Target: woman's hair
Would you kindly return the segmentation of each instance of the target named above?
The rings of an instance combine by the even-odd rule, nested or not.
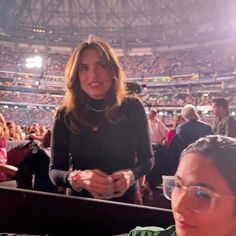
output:
[[[175,117],[174,118],[172,127],[174,128],[172,129],[176,129],[177,126],[185,121],[185,120],[180,114]]]
[[[66,92],[64,100],[62,107],[66,112],[66,114],[69,114],[67,124],[71,130],[75,131],[79,131],[77,124],[78,122],[89,127],[89,123],[86,118],[86,114],[88,110],[88,105],[89,97],[82,89],[80,84],[79,75],[79,67],[81,56],[86,50],[91,49],[96,49],[100,54],[107,66],[111,69],[112,73],[112,85],[110,90],[105,100],[106,108],[105,113],[107,120],[111,122],[115,122],[115,116],[117,108],[120,106],[125,96],[125,77],[124,73],[119,64],[118,59],[113,49],[104,41],[98,38],[90,37],[88,41],[81,43],[74,51],[68,61],[66,65],[65,72],[65,78]]]
[[[184,156],[189,153],[199,153],[205,158],[211,161],[211,162],[219,171],[225,179],[236,197],[236,176],[235,172],[236,168],[236,139],[230,137],[219,135],[209,135],[199,139],[195,142],[189,145],[181,154],[180,159]]]
[[[6,124],[9,130],[9,138],[14,139],[12,140],[17,140],[16,124],[14,121],[13,121],[7,121]]]
[[[4,117],[3,114],[0,113],[0,138],[3,139],[8,140],[9,136],[9,130],[8,128]]]

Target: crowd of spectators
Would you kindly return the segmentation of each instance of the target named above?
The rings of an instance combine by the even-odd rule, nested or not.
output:
[[[185,74],[206,72],[225,71],[234,71],[236,68],[236,46],[231,44],[232,45],[220,45],[200,47],[185,49],[163,51],[159,51],[152,55],[120,56],[119,59],[122,66],[128,77],[145,77],[165,75]],[[55,53],[35,52],[29,49],[7,47],[5,46],[0,46],[0,60],[1,70],[14,71],[20,72],[41,74],[50,75],[63,75],[65,66],[70,54]],[[43,68],[30,70],[25,67],[25,58],[36,54],[42,55],[44,62]]]
[[[23,126],[34,123],[35,122],[39,123],[41,125],[46,125],[46,126],[51,128],[55,112],[55,110],[41,108],[41,109],[34,107],[19,107],[15,108],[14,106],[10,106],[6,108],[2,106],[0,106],[0,110],[1,112],[4,116],[7,121],[11,120],[15,121],[19,125]]]
[[[0,90],[0,95],[2,104],[1,109],[3,113],[8,120],[13,120],[22,125],[36,121],[42,124],[50,126],[53,118],[53,114],[62,101],[64,93],[64,87],[63,74],[65,65],[69,55],[56,53],[42,53],[44,60],[44,66],[40,69],[27,69],[25,66],[25,58],[33,53],[32,49],[20,48],[15,48],[4,46],[0,46],[0,86],[9,86],[9,89]],[[128,78],[140,77],[142,79],[151,76],[171,75],[219,71],[229,71],[234,72],[236,68],[236,47],[232,45],[218,45],[213,46],[158,52],[152,55],[132,56],[120,56],[119,59],[121,64],[125,71]],[[187,85],[183,87],[179,87],[172,84],[163,87],[147,86],[142,89],[140,96],[147,107],[158,107],[165,122],[168,125],[172,119],[174,114],[186,104],[191,103],[198,106],[208,106],[215,97],[224,92],[225,86],[221,83],[205,85],[202,83],[195,87]],[[233,93],[226,96],[232,106],[236,106],[236,100]],[[204,120],[211,122],[211,116],[204,116]],[[37,93],[37,89],[44,89],[45,93]],[[7,109],[3,107],[4,103],[8,105]],[[210,112],[203,112],[203,116]],[[53,93],[50,91],[56,91],[58,94]],[[13,87],[22,89],[12,89]],[[169,108],[174,108],[171,112]]]
[[[183,92],[183,88],[170,93],[162,93],[162,91],[159,91],[153,95],[149,94],[141,94],[140,96],[145,103],[150,106],[169,107],[181,107],[187,103],[190,103],[201,106],[208,106],[212,99],[216,96],[211,96],[210,94],[204,93],[198,92],[200,93],[189,94],[188,91]],[[48,105],[56,107],[61,104],[63,99],[63,95],[43,94],[38,94],[30,92],[10,91],[5,91],[0,91],[1,102],[9,102],[17,104],[31,104],[44,105]],[[236,104],[235,98],[230,99],[234,105]]]
[[[62,103],[63,95],[56,95],[48,93],[40,94],[33,91],[29,92],[18,91],[14,91],[10,90],[0,90],[1,104],[2,102],[1,110],[8,119],[16,120],[19,124],[23,125],[29,122],[39,121],[41,124],[50,125],[53,118],[53,112]],[[166,125],[168,125],[176,112],[177,112],[186,104],[190,103],[205,108],[202,112],[203,119],[209,123],[212,119],[210,107],[211,101],[220,94],[220,89],[217,94],[213,91],[218,89],[212,85],[213,92],[204,92],[201,88],[195,89],[194,93],[190,93],[188,88],[181,88],[169,89],[156,89],[155,93],[151,90],[147,93],[138,94],[147,107],[157,107],[160,111],[162,116],[165,121]],[[236,98],[232,95],[227,97],[232,107],[236,105]],[[2,106],[4,105],[9,105],[6,107]]]
[[[57,107],[62,102],[63,96],[55,95],[43,94],[27,93],[16,91],[0,91],[0,95],[2,103],[3,102],[11,102],[15,104],[28,104],[35,105],[33,104],[42,105],[49,105]]]
[[[31,106],[26,106],[22,107],[18,106],[10,106],[12,105],[7,106],[7,108],[1,105],[0,104],[0,109],[3,114],[6,118],[8,120],[13,120],[20,125],[23,126],[30,123],[37,122],[41,125],[45,125],[52,128],[52,124],[56,110],[56,107],[54,108]],[[158,107],[157,109],[160,118],[166,126],[170,127],[172,123],[173,118],[178,114],[180,113],[181,109],[181,107],[172,107],[168,110],[164,107]],[[207,115],[203,109],[203,111],[199,111],[201,115],[201,119],[207,123],[210,124],[212,123],[213,117],[210,110],[207,111]],[[148,112],[148,107],[147,109],[147,114]]]

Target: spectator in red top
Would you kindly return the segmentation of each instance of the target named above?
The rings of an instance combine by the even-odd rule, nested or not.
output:
[[[178,116],[174,117],[172,128],[170,129],[169,130],[167,134],[167,145],[169,146],[172,139],[176,134],[176,127],[180,124],[184,123],[185,121],[185,119],[180,115],[176,115]]]

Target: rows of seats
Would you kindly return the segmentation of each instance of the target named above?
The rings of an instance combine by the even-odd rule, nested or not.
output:
[[[50,155],[50,149],[41,148],[36,141],[8,141],[7,146],[8,160],[8,164],[3,166],[0,170],[8,174],[9,178],[8,181],[0,183],[0,186],[7,186],[40,191],[52,193],[59,193],[66,194],[66,189],[53,185],[49,177],[48,171]],[[170,209],[169,201],[164,198],[160,186],[160,174],[164,174],[163,171],[168,169],[167,165],[161,170],[162,166],[158,160],[157,164],[158,168],[156,171],[155,167],[148,177],[147,175],[150,188],[141,189],[143,198],[144,205],[166,208]]]
[[[201,72],[228,71],[234,71],[235,67],[236,49],[234,44],[226,44],[222,45],[217,45],[194,48],[190,48],[167,51],[160,51],[152,55],[134,55],[120,56],[119,60],[128,77],[138,77],[177,74],[185,74]],[[16,48],[0,46],[0,65],[4,70],[13,71],[17,68],[18,73],[19,72],[33,73],[40,74],[42,69],[32,69],[30,70],[25,67],[25,60],[28,55],[35,52],[30,52],[23,48]],[[48,53],[50,54],[41,53],[46,63],[44,73],[50,75],[62,75],[64,71],[66,63],[69,57],[69,54],[57,53]],[[219,57],[216,55],[222,55]],[[39,50],[38,54],[40,54]]]

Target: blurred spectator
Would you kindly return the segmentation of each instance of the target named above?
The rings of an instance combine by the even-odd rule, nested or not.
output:
[[[20,139],[20,140],[24,140],[26,135],[25,134],[23,130],[20,125],[16,125],[16,133],[19,135]]]
[[[9,140],[12,141],[20,141],[21,139],[19,133],[17,133],[17,126],[15,122],[13,121],[9,121],[6,123],[9,130]]]
[[[169,130],[167,134],[167,145],[169,146],[172,139],[176,134],[176,130],[177,126],[185,122],[185,119],[180,115],[176,115],[178,116],[174,117],[173,124],[172,123],[172,128],[170,129]]]
[[[228,102],[226,99],[222,98],[217,98],[213,100],[212,107],[212,111],[215,115],[216,117],[213,124],[213,130],[214,134],[219,134],[228,136],[236,138],[236,120],[232,117],[229,115],[228,106]]]
[[[158,119],[157,117],[157,113],[156,109],[152,108],[151,108],[149,112],[149,116],[148,121],[150,133],[151,139],[152,144],[155,145],[163,144],[166,140],[168,129],[163,123],[163,122]]]
[[[204,122],[200,121],[200,117],[197,111],[196,107],[191,104],[186,104],[188,105],[184,106],[181,112],[182,117],[187,121],[180,125],[179,125],[176,130],[176,134],[179,134],[184,141],[187,145],[196,141],[198,138],[203,137],[207,135],[212,134],[212,130],[210,126]]]
[[[48,129],[43,138],[42,143],[42,147],[45,148],[49,148],[51,144],[51,131],[52,130]]]
[[[9,130],[6,123],[4,116],[0,113],[0,164],[7,164],[7,157],[6,144],[9,137]],[[0,181],[4,181],[7,180],[7,175],[5,173],[1,172],[0,173]]]

